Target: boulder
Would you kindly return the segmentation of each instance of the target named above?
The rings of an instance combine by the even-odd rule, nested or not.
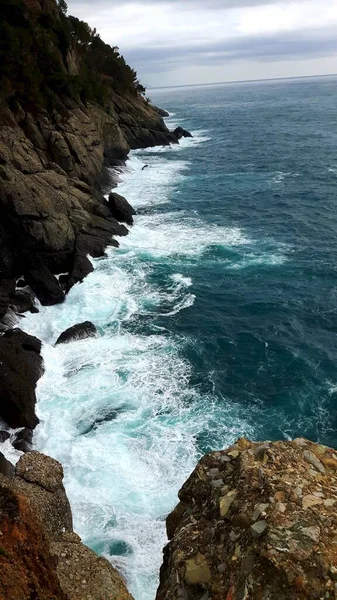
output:
[[[26,272],[25,277],[27,283],[35,293],[42,305],[48,306],[64,302],[65,296],[57,279],[50,271],[47,267],[41,264],[36,267]]]
[[[13,329],[6,332],[0,339],[0,417],[12,428],[25,427],[32,429],[37,425],[38,419],[35,414],[35,407],[36,399],[35,392],[36,384],[43,371],[41,354],[41,343],[38,339],[25,333],[19,329]]]
[[[94,324],[89,321],[85,321],[85,322],[77,324],[69,328],[63,332],[61,334],[57,340],[55,346],[60,344],[67,343],[72,341],[84,339],[90,337],[95,337],[97,334],[97,330]]]
[[[117,221],[126,223],[132,226],[133,222],[133,217],[136,213],[135,209],[134,209],[124,197],[116,193],[112,192],[109,195],[108,206],[112,215]]]
[[[334,598],[336,593],[337,556],[336,552],[337,536],[337,454],[333,449],[302,439],[291,441],[259,443],[241,439],[227,450],[210,453],[203,457],[178,494],[180,502],[167,521],[167,530],[170,541],[164,550],[164,560],[160,573],[160,585],[155,600],[211,600],[259,600],[266,598],[273,600],[313,600],[317,598]]]
[[[27,291],[21,290],[16,290],[10,297],[10,302],[9,306],[16,312],[20,314],[27,312],[35,313],[39,312],[37,307],[35,306],[34,299],[31,294]]]
[[[24,428],[22,429],[16,433],[14,441],[12,443],[13,447],[17,450],[21,451],[22,452],[28,452],[32,450],[32,446],[33,430],[28,428]]]
[[[190,132],[179,126],[173,132],[173,133],[177,139],[178,140],[182,138],[183,137],[193,137],[193,136]]]

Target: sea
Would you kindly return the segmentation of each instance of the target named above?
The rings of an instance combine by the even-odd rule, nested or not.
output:
[[[58,459],[64,466],[65,484],[72,508],[75,529],[93,550],[109,559],[124,575],[135,600],[154,600],[166,537],[165,518],[177,503],[177,492],[204,453],[229,446],[242,435],[254,440],[292,439],[299,436],[337,447],[337,78],[329,77],[149,90],[152,102],[168,110],[167,127],[183,126],[194,134],[177,145],[133,151],[124,169],[119,172],[117,189],[138,211],[128,237],[120,239],[120,249],[108,248],[106,257],[93,260],[95,271],[72,289],[63,305],[40,308],[39,314],[27,315],[20,324],[26,331],[42,339],[45,373],[37,387],[39,425],[34,435],[35,448]],[[98,328],[98,337],[53,347],[56,339],[65,328],[88,319]]]

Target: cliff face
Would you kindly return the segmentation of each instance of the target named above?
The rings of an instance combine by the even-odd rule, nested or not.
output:
[[[132,600],[121,577],[105,559],[99,557],[82,543],[79,537],[72,531],[72,519],[69,503],[62,483],[63,473],[61,465],[56,461],[37,452],[31,452],[21,458],[14,473],[5,472],[7,476],[0,474],[0,600]]]
[[[337,455],[333,449],[299,438],[291,442],[255,443],[242,439],[228,450],[209,454],[202,459],[179,493],[180,502],[167,521],[169,543],[165,549],[157,600],[299,600],[337,597]]]
[[[177,142],[178,137],[168,131],[160,115],[140,95],[136,75],[114,49],[104,44],[97,35],[76,19],[64,15],[54,0],[10,0],[6,7],[2,6],[4,23],[0,32],[3,38],[0,53],[11,64],[9,53],[13,52],[11,69],[0,68],[1,89],[0,104],[0,318],[11,303],[8,281],[23,276],[43,304],[62,302],[66,290],[90,272],[91,266],[86,255],[101,256],[114,235],[125,235],[129,232],[113,218],[100,192],[98,184],[103,165],[113,165],[126,158],[130,148]],[[70,273],[62,289],[54,275],[62,272]],[[87,74],[88,68],[104,62],[101,73]],[[17,38],[22,45],[19,53],[14,42]]]

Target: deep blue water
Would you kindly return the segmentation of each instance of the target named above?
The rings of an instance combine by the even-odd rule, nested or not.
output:
[[[183,126],[191,130],[204,129],[210,139],[190,149],[184,156],[190,161],[189,170],[171,202],[176,210],[195,211],[205,223],[239,228],[254,243],[237,248],[213,245],[201,259],[186,266],[186,274],[192,277],[195,304],[169,324],[162,318],[161,323],[191,340],[185,350],[187,358],[193,366],[193,382],[206,390],[211,385],[217,403],[237,403],[255,430],[255,437],[263,439],[303,436],[332,445],[337,445],[336,393],[337,389],[337,136],[336,126],[337,80],[329,78],[268,82],[156,91],[151,94],[153,100],[176,114]],[[204,435],[200,441],[200,451],[210,450],[218,441],[216,431],[215,437]],[[270,258],[276,254],[285,258],[279,262]],[[254,261],[253,253],[261,253],[261,259]]]
[[[71,290],[64,305],[42,307],[39,314],[26,316],[23,327],[44,341],[45,374],[38,385],[38,412],[41,422],[35,434],[35,447],[63,462],[65,483],[72,507],[76,530],[95,551],[107,557],[124,572],[136,600],[154,600],[165,537],[165,517],[177,502],[177,492],[203,452],[227,446],[240,436],[263,440],[303,436],[337,447],[336,401],[337,397],[337,136],[336,129],[337,79],[325,78],[151,91],[153,101],[173,113],[167,121],[170,127],[180,124],[193,132],[194,138],[182,140],[181,145],[133,152],[119,178],[118,189],[139,211],[130,235],[120,240],[120,249],[109,248],[106,258],[94,260],[95,271]],[[68,326],[89,319],[98,327],[99,337],[54,347],[55,338]]]

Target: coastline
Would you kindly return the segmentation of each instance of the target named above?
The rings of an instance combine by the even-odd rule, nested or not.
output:
[[[0,449],[7,457],[9,459],[15,462],[19,459],[22,450],[26,451],[30,451],[30,437],[28,437],[27,442],[25,446],[19,447],[15,440],[17,432],[16,429],[10,429],[7,427],[3,427],[3,432],[9,431],[10,437],[2,444]],[[66,307],[67,302],[54,306],[45,308],[40,305],[39,306],[40,313],[38,313],[37,314],[38,319],[43,320],[44,316],[40,312],[47,311],[45,315],[49,314],[52,318],[53,312],[57,311],[58,307],[63,310],[67,310]],[[109,170],[107,179],[109,183],[109,187],[106,187],[104,191],[109,192],[112,186],[114,191],[118,191],[118,176],[114,175],[116,172]],[[25,331],[29,331],[29,327],[27,324],[32,315],[28,315],[26,314],[20,319],[21,325]],[[111,259],[114,260],[114,254],[119,251],[115,249],[114,244],[107,250],[109,255],[111,253]],[[76,290],[79,295],[78,300],[80,303],[81,289],[84,284],[79,284],[72,290]],[[164,537],[158,548],[158,564],[157,573],[159,569],[159,564],[160,548],[166,539]],[[118,164],[119,175],[128,168]],[[98,259],[100,265],[104,265],[106,258],[102,257],[102,259]],[[45,350],[43,349],[42,354],[46,366],[46,359]],[[11,444],[14,440],[17,450],[13,449]],[[90,344],[90,338],[84,340],[84,343]],[[119,568],[124,572],[123,564],[119,564]],[[62,347],[61,353],[65,353],[65,347]],[[77,320],[76,319],[69,324],[74,325]],[[41,384],[41,379],[38,383],[38,390]],[[39,416],[39,408],[37,404],[37,413]],[[46,321],[46,326],[48,330],[48,322]],[[181,476],[181,483],[182,481],[183,473]],[[132,237],[132,228],[130,234]],[[35,443],[33,448],[37,447]],[[162,532],[163,530],[163,526],[161,526]],[[112,184],[110,188],[110,183]],[[191,469],[193,465],[191,464]]]

